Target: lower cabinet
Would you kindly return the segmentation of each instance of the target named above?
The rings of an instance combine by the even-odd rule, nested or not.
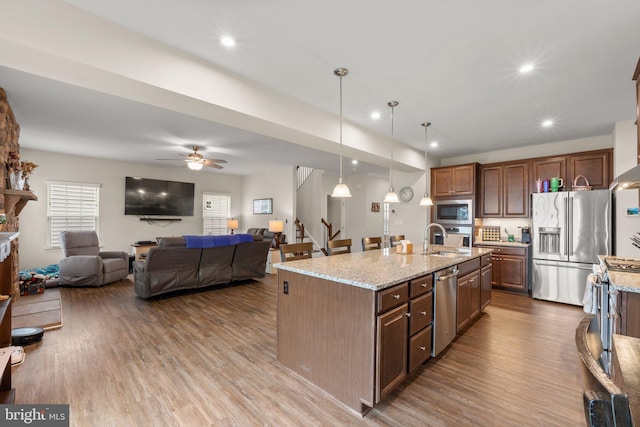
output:
[[[629,292],[619,292],[618,297],[618,315],[616,319],[616,329],[619,334],[633,337],[640,338],[640,294]]]
[[[459,264],[457,300],[457,331],[459,332],[470,324],[470,322],[480,314],[481,304],[480,267],[481,266],[480,257],[472,260]]]
[[[376,402],[378,402],[405,378],[407,374],[407,366],[408,362],[407,355],[408,313],[408,304],[406,303],[382,315],[378,316],[377,320],[378,342],[377,366],[378,376],[378,384],[376,396]]]
[[[491,256],[492,255],[489,254],[481,256],[480,288],[480,309],[483,310],[491,301],[492,279],[492,273]]]
[[[433,274],[428,274],[377,293],[377,338],[376,365],[377,369],[376,382],[376,404],[392,390],[411,372],[417,368],[430,357],[432,341],[433,305]]]
[[[491,280],[493,288],[498,289],[521,293],[528,293],[529,285],[529,247],[514,247],[485,244],[478,244],[477,247],[482,247],[491,248],[494,250],[491,257]]]

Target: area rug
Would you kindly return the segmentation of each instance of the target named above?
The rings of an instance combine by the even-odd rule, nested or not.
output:
[[[39,327],[45,330],[53,329],[62,327],[62,312],[60,291],[57,287],[52,289],[48,289],[42,294],[23,296],[19,297],[12,306],[12,328],[31,327]]]

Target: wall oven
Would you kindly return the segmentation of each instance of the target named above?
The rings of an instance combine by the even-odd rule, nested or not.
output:
[[[434,204],[435,215],[434,222],[444,225],[450,224],[453,225],[473,226],[473,202],[470,198],[466,200],[447,200],[435,201]]]
[[[432,243],[436,244],[445,245],[462,246],[466,247],[471,248],[473,241],[472,242],[473,228],[471,227],[457,227],[445,226],[446,234],[447,232],[448,239],[445,241],[443,234],[439,232],[434,232],[433,235]]]

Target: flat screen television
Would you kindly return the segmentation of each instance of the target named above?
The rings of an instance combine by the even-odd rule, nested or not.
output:
[[[176,216],[193,216],[194,206],[194,183],[189,183],[160,180],[132,177],[126,177],[125,188],[125,215],[140,215],[144,216],[151,215]]]

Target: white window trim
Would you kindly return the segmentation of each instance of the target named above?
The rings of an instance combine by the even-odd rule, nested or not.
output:
[[[221,235],[228,234],[227,224],[226,222],[230,217],[232,199],[230,193],[212,192],[202,192],[202,209],[203,221],[202,225],[203,235]],[[227,199],[226,210],[224,206],[215,206],[215,200],[218,197],[223,197]],[[213,205],[207,202],[214,202]]]
[[[47,198],[47,236],[46,249],[60,249],[59,232],[66,229],[77,230],[93,230],[98,232],[99,220],[99,216],[100,192],[101,184],[92,183],[46,180]],[[74,218],[74,215],[70,215],[68,209],[68,202],[66,207],[61,205],[55,206],[52,197],[52,192],[56,186],[61,187],[82,187],[82,191],[90,192],[95,191],[95,200],[92,204],[90,200],[84,207],[82,200],[78,200],[79,205],[74,206],[78,211],[78,215],[75,216],[76,220],[76,224],[69,227],[69,218]],[[66,222],[65,226],[58,225],[54,226],[53,223],[56,218],[62,219]],[[51,210],[58,210],[57,214]],[[60,192],[64,189],[60,187]]]

